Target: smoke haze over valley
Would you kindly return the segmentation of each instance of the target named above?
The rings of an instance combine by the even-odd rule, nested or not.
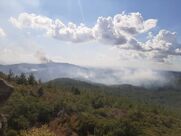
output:
[[[60,63],[48,62],[50,63],[36,64],[25,64],[5,65],[1,65],[0,67],[0,71],[7,73],[11,70],[16,74],[21,74],[22,72],[26,74],[33,73],[37,79],[40,79],[45,82],[58,78],[71,78],[89,82],[100,83],[109,85],[120,84],[130,84],[138,86],[163,86],[174,83],[175,76],[177,73],[180,77],[181,73],[180,72],[162,71],[157,70],[129,68],[115,69],[105,69],[88,67],[84,67],[66,63]]]

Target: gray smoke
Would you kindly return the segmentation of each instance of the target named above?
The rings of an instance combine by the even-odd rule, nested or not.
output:
[[[75,65],[64,63],[53,63],[55,62],[49,63],[52,61],[45,56],[45,55],[38,52],[36,56],[44,64],[26,64],[8,65],[0,66],[0,71],[7,73],[8,73],[9,69],[10,69],[16,74],[18,74],[22,72],[27,73],[33,72],[37,79],[41,79],[44,83],[45,82],[58,78],[70,78],[77,79],[90,82],[99,83],[110,85],[121,84],[129,84],[138,86],[153,87],[162,87],[174,84],[177,78],[181,79],[181,73],[179,72],[162,71],[149,69],[139,69],[131,68],[109,69],[103,69],[97,68],[83,67]]]
[[[40,50],[38,50],[35,54],[34,56],[41,62],[39,63],[47,63],[54,62],[52,60],[48,58],[44,52]]]
[[[171,76],[169,77],[168,78],[166,72],[159,71],[148,69],[137,69],[125,68],[121,68],[123,69],[116,70],[98,69],[91,69],[91,70],[86,72],[78,71],[76,73],[80,78],[89,80],[89,81],[106,84],[110,85],[117,84],[130,84],[138,86],[153,86],[151,85],[160,86],[164,86],[172,81],[174,77]]]

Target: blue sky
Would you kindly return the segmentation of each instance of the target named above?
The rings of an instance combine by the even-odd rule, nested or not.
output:
[[[31,63],[40,63],[35,56],[36,52],[38,52],[45,57],[46,57],[55,61],[72,63],[80,65],[104,67],[117,67],[124,66],[153,68],[158,67],[158,69],[168,69],[179,70],[181,66],[180,60],[181,24],[180,26],[181,18],[180,10],[181,0],[136,0],[132,1],[128,0],[58,0],[9,0],[11,1],[3,0],[0,3],[0,16],[1,18],[0,27],[6,35],[0,38],[0,42],[1,56],[0,63],[6,64],[26,62]],[[174,36],[173,32],[177,33],[176,37],[178,41],[173,41],[174,51],[172,46],[168,51],[160,51],[158,55],[152,58],[157,58],[161,56],[166,58],[161,58],[167,61],[162,62],[143,58],[139,59],[135,59],[139,55],[134,52],[145,52],[140,55],[145,56],[158,50],[156,46],[152,52],[145,51],[145,48],[140,50],[119,50],[123,46],[112,45],[112,40],[109,45],[105,45],[105,42],[99,42],[99,39],[93,38],[87,42],[76,42],[67,39],[65,40],[59,39],[54,36],[50,37],[46,36],[47,28],[34,29],[32,26],[27,26],[20,29],[11,22],[10,21],[11,17],[19,21],[18,18],[22,13],[27,13],[27,15],[32,13],[36,16],[42,16],[54,20],[58,19],[66,25],[70,22],[78,26],[82,23],[84,23],[87,29],[92,29],[89,31],[93,31],[99,17],[107,17],[111,16],[113,19],[115,15],[123,13],[128,17],[128,14],[139,12],[145,21],[150,19],[154,19],[158,21],[156,25],[148,30],[141,30],[147,32],[139,32],[135,35],[128,36],[127,41],[128,42],[134,39],[142,46],[150,46],[151,50],[153,47],[149,44],[157,45],[156,41],[160,42],[158,33],[160,32],[161,37],[168,38],[169,40],[170,36]],[[153,36],[148,45],[146,43],[148,35]],[[128,57],[134,55],[134,59]],[[138,42],[145,42],[143,45]],[[123,38],[119,34],[118,38]],[[168,31],[160,31],[164,29]],[[102,36],[101,40],[105,40]],[[168,42],[167,40],[161,42]],[[158,48],[161,48],[161,44]],[[177,53],[173,52],[177,50]]]
[[[100,16],[114,16],[114,15],[122,12],[123,11],[130,13],[131,12],[140,12],[144,17],[145,18],[155,18],[159,20],[158,25],[162,28],[169,29],[181,32],[181,25],[180,27],[181,17],[180,10],[181,1],[179,0],[143,0],[135,1],[137,0],[132,1],[128,0],[80,0],[81,1],[81,5],[86,24],[92,25],[94,24],[96,19]],[[61,18],[68,22],[68,21],[72,21],[78,23],[80,23],[84,21],[81,14],[81,8],[80,10],[79,0],[66,0],[67,1],[61,0],[50,0],[52,1],[47,0],[43,0],[41,5],[40,8],[42,9],[42,13],[48,16],[50,16],[54,18]],[[37,12],[40,13],[41,15],[41,12]]]

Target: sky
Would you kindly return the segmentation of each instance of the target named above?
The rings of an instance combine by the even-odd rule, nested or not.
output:
[[[127,0],[50,0],[0,0],[0,64],[31,63],[62,62],[85,66],[109,68],[132,67],[157,69],[166,70],[174,70],[181,71],[181,24],[180,26],[181,18],[180,10],[181,1],[179,0]]]

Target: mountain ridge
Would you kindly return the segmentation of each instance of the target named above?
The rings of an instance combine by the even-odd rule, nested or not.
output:
[[[41,79],[44,82],[50,81],[59,78],[69,78],[76,79],[84,81],[97,83],[111,85],[130,84],[138,86],[150,86],[155,85],[159,86],[160,85],[164,86],[170,82],[172,82],[175,78],[180,78],[181,76],[181,72],[171,71],[148,70],[143,69],[125,68],[116,69],[101,68],[85,67],[68,63],[59,63],[52,62],[48,63],[36,64],[24,63],[9,65],[0,65],[0,71],[4,73],[8,74],[11,69],[14,74],[19,74],[23,73],[28,74],[33,73],[37,79]]]

